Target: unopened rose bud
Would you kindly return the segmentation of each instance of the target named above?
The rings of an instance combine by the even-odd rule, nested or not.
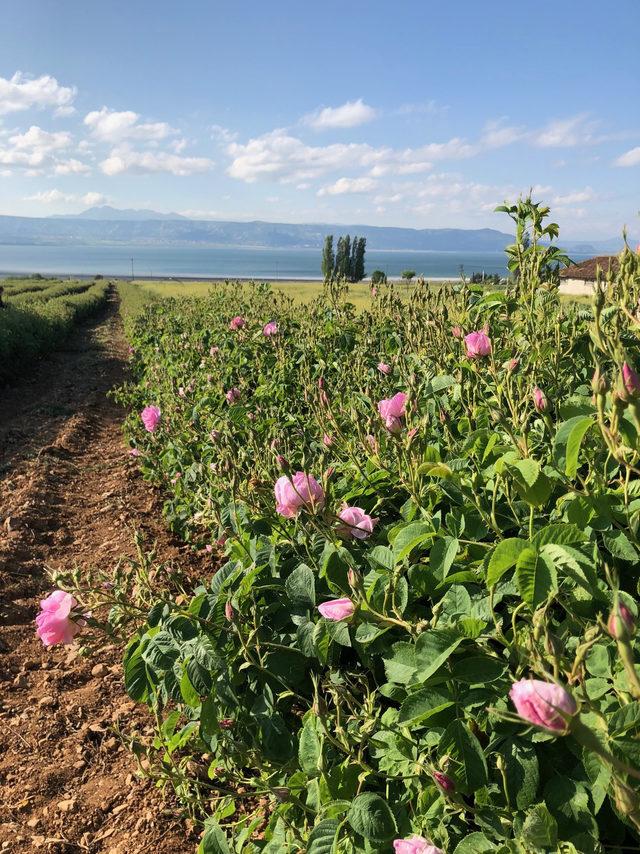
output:
[[[378,445],[375,436],[370,434],[365,437],[370,449],[374,453],[378,453]]]
[[[224,718],[219,721],[219,726],[223,729],[231,729],[234,725],[234,720],[229,718]]]
[[[610,635],[617,640],[627,640],[635,635],[636,627],[635,619],[629,608],[622,602],[618,602],[617,607],[612,610],[608,620],[607,627]]]
[[[463,329],[458,325],[456,325],[452,327],[451,333],[453,337],[457,339],[461,339],[463,336]]]
[[[282,455],[278,454],[276,458],[276,462],[281,469],[286,471],[289,467],[288,460]]]
[[[228,539],[226,535],[223,535],[216,540],[216,544],[219,548],[223,548],[225,545]]]
[[[605,394],[608,390],[609,385],[606,377],[600,373],[599,369],[597,367],[593,375],[591,382],[591,386],[594,394]]]
[[[348,583],[352,590],[357,590],[361,583],[361,579],[359,575],[353,568],[349,568],[347,575]]]
[[[410,443],[417,434],[418,433],[418,429],[419,428],[415,427],[409,430],[407,434],[408,443]]]
[[[333,475],[335,471],[335,467],[331,466],[329,467],[328,467],[324,474],[324,478],[325,480],[329,480]]]
[[[510,373],[514,372],[518,368],[520,361],[518,358],[512,358],[504,363],[503,367]]]
[[[318,388],[321,390],[325,389],[325,380],[323,376],[318,377]]]
[[[325,391],[323,389],[320,394],[320,400],[322,405],[326,407],[328,407],[329,403],[329,400],[327,395]]]
[[[640,378],[634,369],[626,362],[624,362],[622,368],[622,376],[625,389],[631,397],[636,397],[640,395]]]
[[[535,386],[533,392],[533,400],[535,409],[540,413],[545,412],[548,408],[548,402],[546,397],[543,391],[537,386]]]
[[[323,444],[327,447],[331,447],[333,443],[333,439],[329,434],[325,433],[323,436]]]
[[[444,409],[441,408],[439,411],[439,419],[440,423],[444,425],[448,422],[449,418],[448,412]]]
[[[274,787],[272,791],[275,796],[279,801],[284,802],[288,800],[290,796],[290,789],[286,787]]]
[[[232,623],[234,616],[234,611],[231,602],[227,601],[225,604],[225,616],[228,621]]]
[[[449,794],[454,792],[456,788],[454,780],[445,773],[438,771],[433,771],[432,776],[437,785],[445,792]]]

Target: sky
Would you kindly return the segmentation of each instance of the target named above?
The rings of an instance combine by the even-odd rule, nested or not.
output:
[[[509,222],[493,207],[533,187],[535,196],[549,205],[566,239],[614,238],[626,224],[633,235],[640,233],[640,69],[638,0],[539,0],[537,5],[509,0],[384,0],[326,0],[321,4],[288,0],[183,0],[110,0],[106,3],[71,0],[24,0],[4,7],[0,39],[0,214],[32,216],[74,213],[94,205],[174,211],[197,218],[440,227],[508,229]]]

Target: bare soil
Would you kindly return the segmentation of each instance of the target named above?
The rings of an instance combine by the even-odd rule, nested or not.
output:
[[[127,698],[122,684],[121,649],[105,643],[90,660],[78,654],[78,647],[44,649],[33,631],[39,600],[54,588],[46,572],[72,566],[113,568],[122,555],[135,555],[132,529],[142,529],[148,542],[157,541],[159,560],[172,562],[179,571],[212,570],[205,556],[195,554],[172,537],[163,527],[159,498],[141,478],[122,440],[121,424],[124,413],[105,394],[127,378],[127,350],[114,293],[102,315],[76,330],[65,346],[32,369],[29,376],[0,391],[0,851],[106,854],[181,854],[194,851],[198,840],[175,802],[138,771],[137,762],[114,734],[114,724],[135,725],[150,732],[148,713]]]

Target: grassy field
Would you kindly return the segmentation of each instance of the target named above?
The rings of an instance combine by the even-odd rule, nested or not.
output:
[[[178,282],[170,280],[163,280],[151,281],[142,280],[134,283],[145,291],[157,297],[197,297],[204,296],[211,290],[216,288],[216,283],[208,281],[194,282]],[[272,287],[293,299],[295,303],[300,304],[310,302],[320,296],[323,291],[323,283],[319,281],[269,281]],[[349,285],[349,298],[359,310],[369,306],[371,301],[371,287],[368,282]],[[394,286],[400,295],[408,297],[415,284],[395,283]],[[254,286],[251,282],[242,282],[241,287],[248,290]],[[438,289],[443,283],[434,281],[430,286]]]

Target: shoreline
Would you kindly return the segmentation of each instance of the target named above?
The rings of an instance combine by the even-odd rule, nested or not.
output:
[[[97,275],[101,275],[104,280],[183,283],[205,282],[218,283],[227,281],[285,283],[321,283],[325,280],[322,276],[314,277],[301,276],[293,277],[254,276],[240,275],[231,276],[227,275],[207,276],[168,275],[135,275],[134,277],[109,273],[99,274],[59,272],[54,271],[29,273],[22,271],[8,271],[0,270],[0,279],[13,278],[30,278],[36,275],[40,275],[44,278],[54,278],[74,280],[93,280]],[[442,282],[457,281],[460,276],[424,276],[425,281]],[[393,277],[389,276],[388,282],[401,283],[407,281],[399,277]],[[370,277],[366,277],[359,282],[354,284],[365,284],[370,283]],[[413,281],[419,278],[417,275]]]

